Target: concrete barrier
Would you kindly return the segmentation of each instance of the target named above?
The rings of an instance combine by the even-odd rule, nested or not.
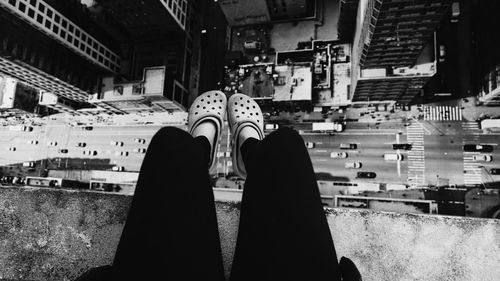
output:
[[[327,209],[328,220],[339,258],[343,256],[351,258],[357,265],[365,280],[450,280],[467,281],[476,280],[487,281],[500,279],[500,221],[480,219],[423,215],[414,215],[344,209]],[[72,280],[90,267],[111,264],[132,197],[100,193],[42,189],[12,188],[1,188],[0,193],[0,279],[33,280]],[[236,239],[240,204],[232,202],[217,202],[217,212],[226,272],[229,272]]]

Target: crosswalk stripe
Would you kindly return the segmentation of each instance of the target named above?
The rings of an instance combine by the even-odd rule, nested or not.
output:
[[[457,106],[424,106],[424,120],[429,121],[461,121],[463,117],[462,114],[461,108]]]

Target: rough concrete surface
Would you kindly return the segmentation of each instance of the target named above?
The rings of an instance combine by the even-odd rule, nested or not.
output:
[[[487,281],[500,280],[500,221],[493,220],[438,216],[401,214],[344,209],[327,209],[328,220],[339,258],[343,256],[351,258],[357,266],[365,281],[376,280],[428,280]],[[78,192],[59,190],[12,188],[1,188],[0,193],[0,280],[72,280],[91,267],[111,264],[127,214],[132,197],[100,193]],[[226,274],[229,273],[237,235],[240,203],[231,202],[216,202],[217,213]]]
[[[72,280],[89,268],[108,264],[112,261],[127,214],[131,197],[85,192],[76,192],[57,190],[29,189],[19,188],[1,188],[0,193],[0,280],[7,279],[32,280]]]

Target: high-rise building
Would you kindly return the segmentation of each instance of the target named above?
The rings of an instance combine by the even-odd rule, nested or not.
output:
[[[128,0],[119,1],[105,0],[0,0],[0,74],[39,91],[40,104],[61,111],[88,114],[101,112],[126,113],[137,111],[184,111],[188,103],[188,98],[190,75],[192,36],[190,28],[190,5],[187,0],[158,0],[150,1]]]
[[[340,8],[339,35],[347,40],[352,38],[353,42],[352,57],[352,71],[351,96],[353,103],[367,104],[396,102],[404,104],[412,103],[421,93],[423,87],[436,72],[435,39],[435,31],[449,10],[451,1],[447,0],[413,1],[397,0],[342,0]],[[355,9],[356,9],[356,18],[352,16]]]

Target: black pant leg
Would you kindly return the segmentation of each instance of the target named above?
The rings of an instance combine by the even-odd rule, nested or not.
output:
[[[255,147],[251,153],[260,161],[260,165],[250,165],[255,168],[249,171],[244,190],[242,202],[238,237],[231,275],[231,281],[252,280],[340,280],[340,273],[334,245],[321,202],[318,188],[312,164],[303,140],[297,132],[288,128],[281,128],[268,136]]]
[[[113,269],[116,280],[224,280],[224,276],[214,199],[207,166],[209,154],[203,141],[198,138],[194,139],[188,133],[177,128],[167,127],[158,131],[151,141],[143,162],[133,200],[114,260]]]

